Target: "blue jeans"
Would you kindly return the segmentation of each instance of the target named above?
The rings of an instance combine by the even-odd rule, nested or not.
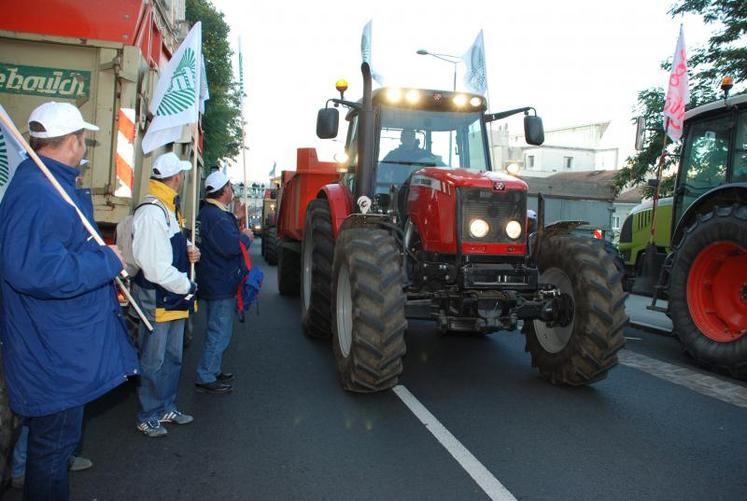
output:
[[[29,430],[27,425],[23,424],[21,427],[20,433],[14,447],[12,458],[11,475],[14,479],[25,475],[27,455],[28,441]]]
[[[207,319],[207,330],[202,354],[197,369],[197,383],[210,383],[216,381],[217,377],[221,372],[222,355],[229,344],[232,336],[236,305],[236,298],[215,300],[206,300],[202,303],[206,305]]]
[[[139,329],[140,362],[141,370],[137,391],[140,403],[140,411],[138,415],[138,422],[143,422],[154,418],[158,419],[163,413],[176,410],[175,400],[181,371],[185,319],[159,323],[153,322],[154,332],[148,332],[145,326],[141,323]]]
[[[28,429],[28,451],[24,489],[24,499],[35,500],[69,500],[68,471],[69,461],[81,438],[84,408],[82,405],[46,416],[25,418]]]

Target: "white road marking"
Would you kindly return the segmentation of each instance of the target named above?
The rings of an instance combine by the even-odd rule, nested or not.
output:
[[[674,384],[680,385],[703,395],[743,408],[747,409],[747,387],[736,384],[683,367],[671,364],[627,350],[621,350],[618,354],[619,363],[637,369]]]
[[[480,487],[492,500],[501,501],[516,501],[516,499],[491,472],[472,455],[454,435],[445,428],[436,418],[407,388],[401,385],[393,387],[394,392],[422,423],[438,441],[474,480]]]

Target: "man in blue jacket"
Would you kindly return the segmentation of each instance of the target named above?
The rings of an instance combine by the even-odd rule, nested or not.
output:
[[[124,266],[116,246],[99,246],[86,231],[75,210],[63,200],[32,160],[28,159],[19,165],[0,205],[0,287],[3,313],[0,328],[5,375],[12,409],[25,419],[29,432],[24,500],[68,499],[68,461],[80,439],[84,404],[95,399],[137,373],[138,360],[126,332],[113,281]],[[86,154],[85,130],[97,131],[97,127],[84,121],[78,109],[71,104],[50,102],[35,108],[29,119],[31,146],[89,221],[94,224],[90,191],[76,189],[75,181],[80,172],[77,167]]]
[[[205,203],[198,214],[199,244],[202,253],[197,269],[198,295],[205,305],[207,314],[207,330],[202,354],[197,369],[196,389],[203,392],[214,393],[229,393],[232,389],[233,374],[221,371],[223,353],[231,341],[236,309],[236,297],[238,286],[247,272],[240,246],[241,241],[248,248],[252,240],[252,232],[248,229],[240,230],[238,220],[228,207],[233,198],[233,189],[227,176],[218,170],[207,176],[205,183],[206,196]]]

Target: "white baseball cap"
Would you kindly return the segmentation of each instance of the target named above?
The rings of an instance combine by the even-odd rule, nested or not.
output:
[[[64,136],[78,131],[84,129],[94,131],[98,131],[99,127],[84,121],[79,109],[70,103],[60,103],[52,101],[43,104],[33,110],[28,120],[29,124],[32,122],[38,122],[44,127],[45,131],[41,132],[29,130],[30,136],[37,138],[52,138]]]
[[[180,160],[178,156],[172,152],[171,152],[160,155],[154,162],[152,168],[152,176],[158,179],[165,179],[173,176],[182,171],[188,171],[192,169],[192,164],[188,161]]]
[[[225,186],[230,181],[228,177],[222,172],[219,170],[217,170],[208,175],[205,181],[205,189],[207,194],[213,193],[218,191]]]
[[[527,212],[527,217],[530,219],[537,219],[537,215],[535,211],[531,209],[530,208]]]

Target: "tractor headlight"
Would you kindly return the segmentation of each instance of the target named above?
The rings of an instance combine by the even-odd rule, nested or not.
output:
[[[387,100],[391,103],[399,103],[402,98],[402,93],[401,89],[397,88],[388,88],[386,91],[386,96]]]
[[[462,94],[458,94],[453,97],[453,103],[458,107],[462,107],[466,105],[468,100],[467,96]]]
[[[477,218],[471,221],[469,225],[469,232],[472,237],[477,238],[483,238],[489,233],[490,229],[488,222],[483,219]]]
[[[507,234],[510,238],[514,240],[519,238],[522,232],[522,228],[520,223],[516,220],[512,220],[507,224],[505,229]]]

